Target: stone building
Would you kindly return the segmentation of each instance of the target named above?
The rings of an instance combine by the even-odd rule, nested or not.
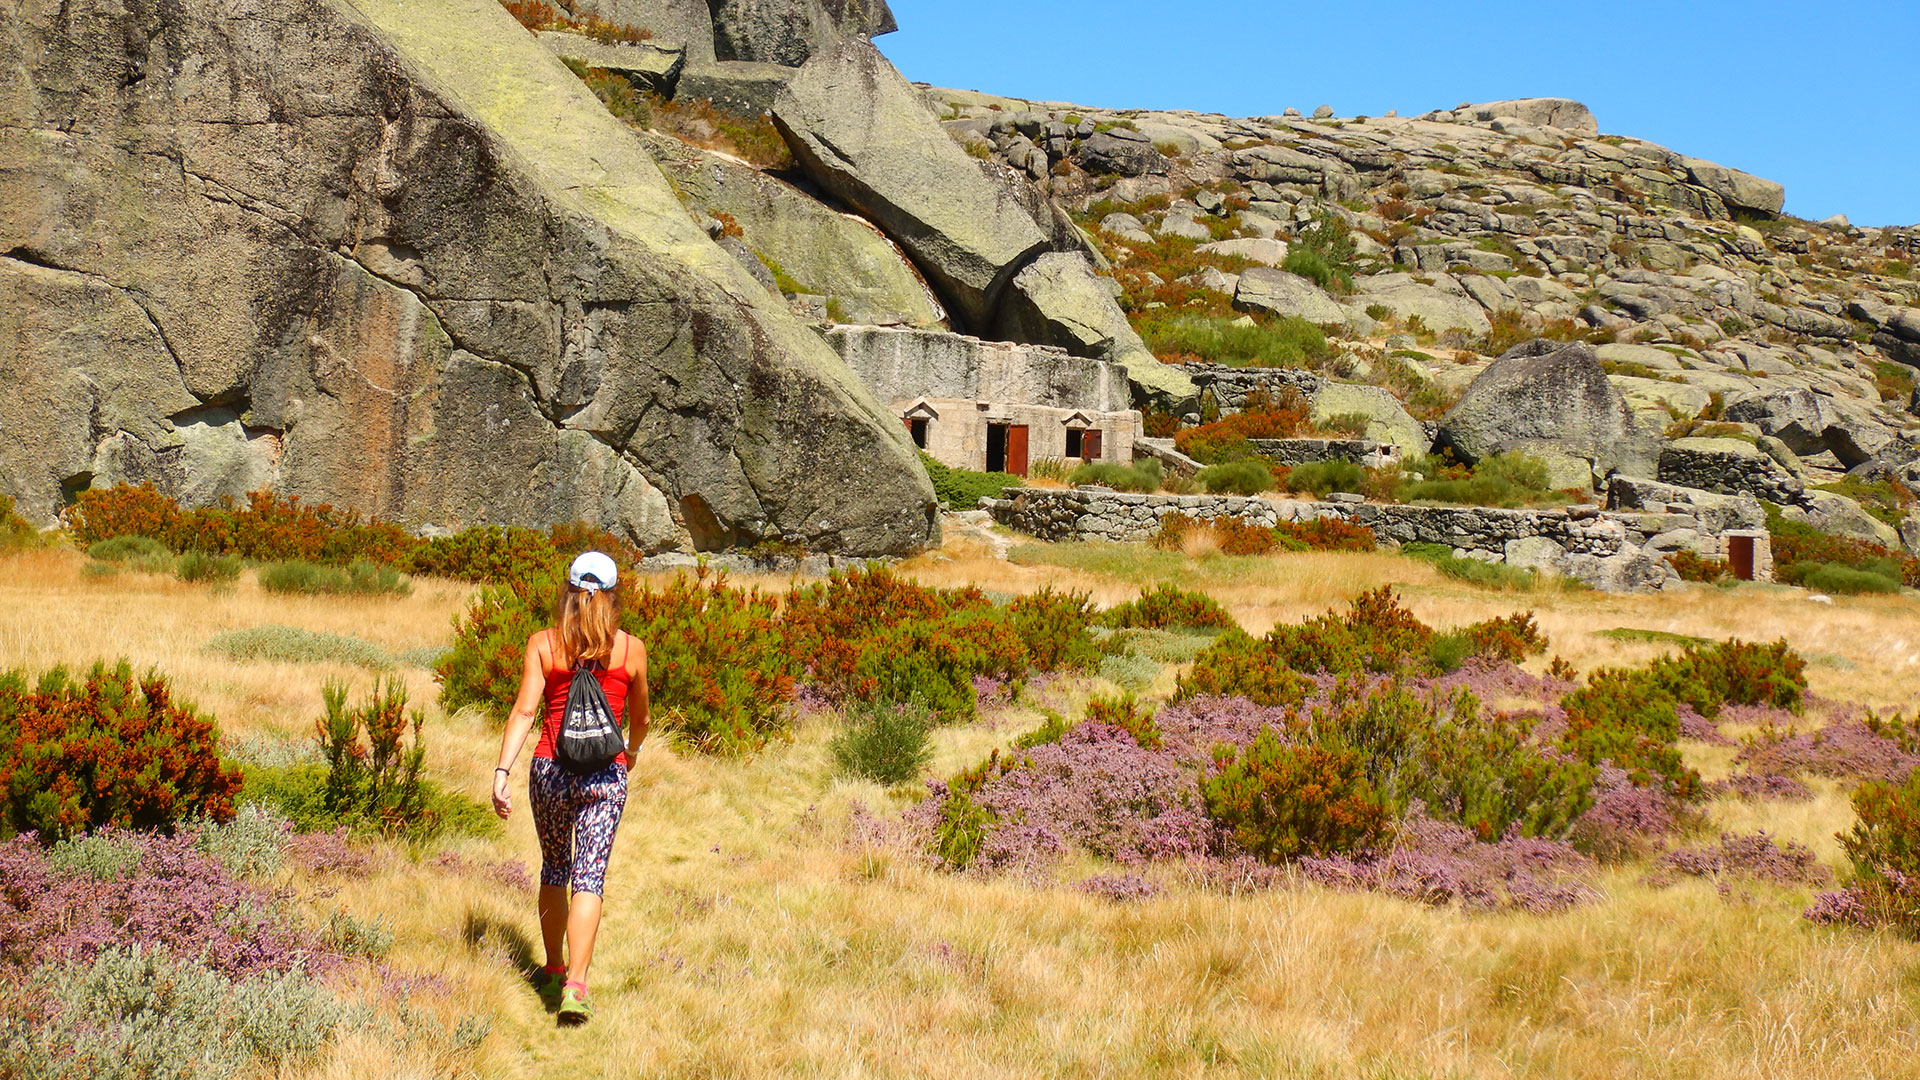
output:
[[[827,331],[827,339],[881,403],[901,418],[916,444],[944,465],[1025,476],[1035,461],[1132,463],[1134,444],[1142,435],[1142,415],[1131,407],[1131,394],[1125,368],[1105,361],[1074,356],[1059,348],[983,340],[954,334],[888,327],[840,326]]]

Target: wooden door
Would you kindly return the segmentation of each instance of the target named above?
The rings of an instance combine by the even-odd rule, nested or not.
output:
[[[1728,537],[1728,554],[1734,577],[1739,580],[1752,581],[1755,576],[1755,541],[1753,537],[1739,536]]]
[[[1025,425],[1011,425],[1007,428],[1006,471],[1013,475],[1023,477],[1028,476],[1029,464],[1029,428]]]
[[[1085,432],[1082,437],[1082,460],[1091,463],[1100,462],[1103,458],[1102,431],[1090,429]]]

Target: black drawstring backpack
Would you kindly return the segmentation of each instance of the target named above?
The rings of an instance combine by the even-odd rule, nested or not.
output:
[[[559,733],[555,741],[555,762],[568,772],[582,776],[598,772],[613,762],[625,750],[625,741],[621,731],[621,718],[615,715],[596,674],[599,664],[577,663],[571,680]]]

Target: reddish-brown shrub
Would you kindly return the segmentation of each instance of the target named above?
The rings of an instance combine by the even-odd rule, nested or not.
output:
[[[174,699],[168,679],[155,672],[137,680],[127,661],[111,667],[98,663],[78,682],[62,668],[51,669],[30,687],[23,671],[10,671],[0,681],[0,838],[34,830],[47,842],[105,827],[163,828],[200,813],[224,822],[232,817],[242,774],[223,766],[218,755],[218,731],[213,721]]]
[[[1174,435],[1176,447],[1180,452],[1203,462],[1211,463],[1253,456],[1247,439],[1290,439],[1308,427],[1311,408],[1302,396],[1289,388],[1276,397],[1257,391],[1249,395],[1241,411],[1210,423],[1179,431]]]
[[[123,485],[107,489],[91,489],[80,492],[75,503],[66,513],[67,528],[82,547],[115,537],[140,536],[170,544],[179,526],[181,511],[174,501],[161,493],[150,482],[136,487]]]
[[[1309,551],[1349,551],[1362,552],[1375,550],[1378,546],[1377,537],[1371,528],[1337,517],[1326,517],[1302,523],[1281,523],[1278,528],[1280,534],[1304,545]]]
[[[1550,643],[1536,624],[1532,611],[1497,618],[1470,625],[1463,632],[1475,656],[1500,662],[1517,664],[1529,657],[1544,653]]]

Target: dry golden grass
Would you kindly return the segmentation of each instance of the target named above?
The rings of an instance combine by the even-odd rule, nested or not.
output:
[[[1608,873],[1603,901],[1559,917],[1479,916],[1309,888],[1234,898],[1177,886],[1161,899],[1119,907],[1054,884],[933,873],[897,852],[849,846],[843,822],[855,802],[890,813],[906,796],[833,776],[822,722],[743,763],[678,757],[654,744],[642,755],[615,858],[594,979],[600,1017],[584,1030],[557,1030],[519,976],[515,960],[538,950],[532,897],[430,865],[432,853],[388,848],[378,874],[325,900],[395,927],[394,967],[442,976],[454,989],[444,1013],[492,1012],[495,1030],[476,1057],[454,1063],[355,1033],[294,1077],[435,1076],[469,1069],[481,1077],[1547,1077],[1551,1078],[1920,1076],[1913,1016],[1920,1003],[1920,947],[1888,936],[1821,930],[1798,919],[1810,890],[1757,887],[1725,899],[1704,882],[1654,890],[1633,866]],[[1843,600],[1821,607],[1786,589],[1694,590],[1676,597],[1488,593],[1462,587],[1414,561],[1379,554],[1147,560],[1105,552],[1070,566],[1008,564],[972,538],[906,565],[922,582],[1016,592],[1049,585],[1090,590],[1103,604],[1128,600],[1143,581],[1172,580],[1213,593],[1254,630],[1336,606],[1361,589],[1392,581],[1424,619],[1449,625],[1532,607],[1560,653],[1581,666],[1642,661],[1658,649],[1595,636],[1621,625],[1711,637],[1783,638],[1824,659],[1811,671],[1819,693],[1882,704],[1904,703],[1920,633],[1914,605],[1897,599]],[[246,581],[226,596],[156,578],[85,579],[76,553],[53,551],[10,559],[0,577],[0,647],[9,665],[75,664],[120,655],[165,669],[232,733],[307,731],[326,677],[371,678],[358,669],[216,661],[199,650],[214,632],[270,623],[359,635],[396,650],[446,641],[466,588],[422,581],[408,599],[306,600],[262,595]],[[1849,818],[1844,793],[1828,785],[1811,804],[1714,804],[1712,826],[1768,829],[1838,859],[1832,836]],[[486,790],[498,734],[484,717],[431,714],[430,769],[439,780],[477,797]],[[949,772],[1016,735],[1032,716],[940,732],[936,769]],[[538,860],[532,829],[522,810],[499,839],[452,842],[469,858]],[[1726,769],[1728,750],[1689,749],[1709,774]],[[433,699],[429,676],[407,673],[416,703]]]

